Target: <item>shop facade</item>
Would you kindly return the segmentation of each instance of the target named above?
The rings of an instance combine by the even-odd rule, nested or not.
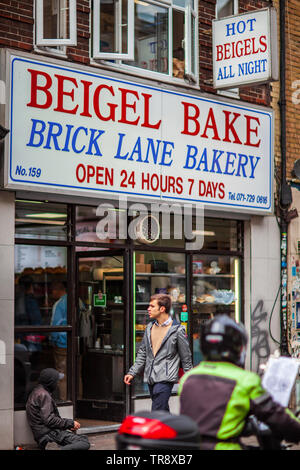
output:
[[[171,294],[173,304],[172,315],[185,325],[196,365],[201,359],[199,336],[203,322],[220,312],[246,324],[250,339],[247,366],[255,371],[274,349],[279,332],[278,305],[274,302],[280,281],[280,237],[273,211],[274,116],[271,107],[254,104],[233,89],[225,95],[199,92],[196,60],[190,62],[190,85],[174,81],[174,68],[171,79],[159,81],[156,75],[126,72],[112,67],[97,67],[13,49],[4,49],[1,57],[2,79],[6,86],[7,105],[2,107],[2,117],[10,132],[5,141],[0,211],[0,246],[2,265],[0,298],[1,318],[1,388],[0,432],[4,448],[32,441],[24,409],[26,396],[43,367],[64,367],[66,380],[56,394],[61,414],[81,419],[83,427],[117,425],[128,412],[150,407],[148,389],[139,378],[131,388],[123,385],[123,377],[134,359],[147,323],[147,306],[151,295],[158,292]],[[60,307],[66,309],[68,321],[56,321]],[[158,60],[160,69],[153,72],[164,73],[169,57]],[[179,412],[175,386],[170,409]],[[97,50],[100,59],[106,58],[107,51]],[[174,18],[180,23],[182,17],[177,8]],[[141,38],[139,57],[144,57]],[[191,25],[195,12],[189,8]]]

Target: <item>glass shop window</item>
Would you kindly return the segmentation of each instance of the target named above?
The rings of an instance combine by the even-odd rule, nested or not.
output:
[[[60,326],[67,324],[66,312],[67,304],[67,250],[65,247],[22,245],[16,244],[15,247],[15,326],[19,327],[32,325],[37,326],[42,325],[55,326],[54,315],[55,305],[58,300],[64,298],[64,305],[61,306],[61,310],[65,317],[60,319]]]
[[[28,201],[16,200],[15,219],[15,238],[55,240],[67,240],[68,231],[67,216],[67,206],[63,204],[47,203],[39,201]]]
[[[58,368],[58,360],[60,360],[59,370],[62,362],[62,358],[66,359],[67,351],[65,347],[65,353],[58,357],[52,342],[52,333],[40,333],[40,334],[29,332],[23,333],[15,332],[14,357],[14,402],[15,408],[20,408],[24,406],[30,393],[38,382],[39,375],[42,369],[50,367],[53,368]],[[58,386],[53,395],[56,401],[65,401],[67,398],[67,386],[66,382],[67,372],[67,364],[65,360],[65,369],[64,378],[58,382]],[[68,333],[60,333],[67,335]]]

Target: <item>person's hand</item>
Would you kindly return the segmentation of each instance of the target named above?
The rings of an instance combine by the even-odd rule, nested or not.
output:
[[[126,385],[130,385],[132,380],[133,380],[133,376],[130,374],[126,374],[124,377],[124,382]]]
[[[70,430],[75,431],[77,431],[81,426],[79,422],[75,421],[74,422],[74,427]]]

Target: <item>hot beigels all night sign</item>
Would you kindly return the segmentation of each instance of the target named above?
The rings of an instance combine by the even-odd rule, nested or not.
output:
[[[127,198],[185,203],[204,203],[207,207],[241,212],[264,213],[272,211],[273,189],[273,110],[201,96],[196,90],[193,94],[135,82],[124,77],[120,78],[104,75],[101,70],[71,66],[65,63],[58,64],[31,56],[16,56],[8,54],[9,78],[9,109],[7,115],[7,124],[10,130],[9,143],[6,148],[5,186],[9,188],[111,199],[125,194]]]

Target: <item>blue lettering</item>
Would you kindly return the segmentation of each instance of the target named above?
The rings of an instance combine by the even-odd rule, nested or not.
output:
[[[67,124],[66,126],[67,128],[67,134],[65,140],[65,144],[63,148],[60,150],[67,152],[69,152],[69,144],[71,133],[71,131],[74,126],[72,125]]]
[[[113,157],[116,158],[123,159],[123,160],[127,159],[128,153],[128,151],[126,155],[121,155],[121,151],[123,139],[125,135],[126,134],[119,133],[119,139],[117,152],[115,156]]]
[[[137,138],[135,145],[129,158],[127,159],[131,161],[135,160],[133,158],[133,156],[136,152],[138,156],[138,157],[136,161],[141,162],[143,162],[142,157],[142,153],[140,137]]]
[[[31,119],[32,123],[32,127],[29,142],[25,145],[33,147],[38,147],[42,145],[44,140],[44,137],[43,132],[45,131],[46,125],[44,121],[35,119]],[[35,135],[39,136],[39,141],[35,143],[34,142]],[[41,125],[40,129],[37,128],[38,125]]]
[[[239,158],[238,167],[237,169],[236,176],[242,176],[240,175],[240,171],[242,168],[243,176],[243,177],[247,177],[245,169],[246,165],[247,167],[248,161],[248,156],[244,154],[238,154]]]
[[[51,149],[50,143],[51,145],[51,139],[53,139],[55,150],[60,150],[60,148],[58,144],[57,137],[61,135],[62,133],[62,129],[63,129],[61,124],[54,122],[48,122],[49,126],[48,134],[47,139],[46,145],[43,147],[46,149]],[[55,133],[54,130],[56,126],[57,131]]]
[[[204,167],[203,171],[207,172],[210,170],[208,170],[207,153],[207,148],[205,147],[202,154],[197,168],[195,169],[197,170],[201,170],[200,166],[201,166],[203,163]]]
[[[219,163],[219,159],[224,152],[224,151],[213,149],[213,158],[212,165],[210,171],[210,172],[217,173],[222,173],[222,171]],[[215,171],[215,166],[217,166],[217,171]],[[217,155],[217,152],[219,152],[219,155]]]
[[[101,130],[94,129],[90,128],[91,135],[90,138],[89,145],[88,149],[86,153],[88,155],[93,155],[102,156],[102,154],[98,145],[97,139],[98,141],[99,137],[105,133],[105,131]],[[95,149],[95,153],[92,153],[93,146]],[[99,135],[95,136],[95,134],[97,131]]]
[[[198,152],[198,151],[197,147],[191,145],[187,145],[187,155],[185,164],[183,168],[189,169],[193,169],[195,167],[196,163],[196,158],[195,158]],[[191,164],[189,163],[190,159],[192,159],[192,163]]]
[[[249,178],[254,178],[254,172],[258,163],[260,159],[260,157],[255,157],[251,155],[249,155],[250,162],[251,166],[251,174]],[[254,158],[256,158],[256,160],[255,165],[253,162]]]
[[[230,165],[232,168],[235,162],[236,157],[236,153],[231,152],[227,152],[227,156],[226,165],[225,169],[224,174],[233,175],[235,170],[234,171],[234,167],[230,173],[229,169]],[[233,157],[233,160],[230,158]]]
[[[79,149],[76,148],[76,142],[78,135],[81,130],[83,130],[86,135],[88,135],[88,131],[87,128],[80,126],[75,131],[73,135],[72,142],[72,148],[75,153],[81,153],[84,151],[85,147],[85,145],[84,145]]]
[[[174,148],[174,144],[173,142],[163,141],[163,145],[162,156],[161,160],[160,165],[167,166],[171,166],[172,162],[173,161],[171,157],[172,151]],[[170,161],[168,162],[169,163],[165,162],[165,159],[166,155],[169,159],[170,157]],[[173,147],[169,149],[166,147],[170,146]]]
[[[148,142],[146,157],[144,163],[149,163],[149,158],[150,148],[151,146],[151,150],[154,164],[157,164],[158,154],[160,146],[161,141],[159,140],[155,141],[157,142],[156,150],[154,147],[154,144],[153,139],[149,138],[148,139],[147,138]]]

